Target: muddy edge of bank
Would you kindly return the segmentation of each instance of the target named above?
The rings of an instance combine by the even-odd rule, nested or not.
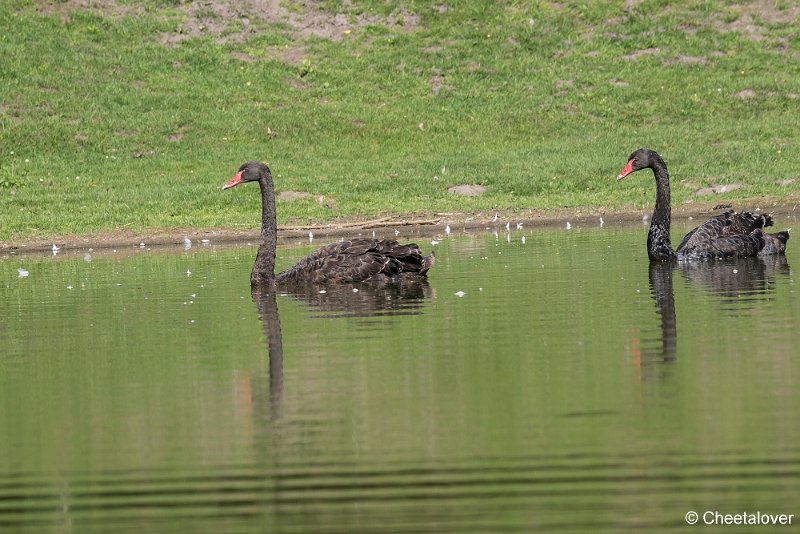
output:
[[[299,238],[309,239],[309,232],[317,239],[368,237],[393,238],[403,241],[410,241],[416,238],[444,234],[447,227],[453,232],[496,230],[516,230],[519,223],[525,229],[565,226],[568,221],[574,229],[599,226],[604,225],[649,221],[651,210],[640,211],[558,210],[537,210],[482,212],[470,214],[460,213],[415,214],[403,216],[393,215],[367,220],[346,220],[320,224],[278,226],[279,244]],[[137,231],[123,229],[102,231],[83,235],[61,235],[0,242],[0,255],[4,257],[51,250],[54,244],[64,251],[94,249],[116,249],[128,247],[165,247],[183,245],[186,237],[195,245],[256,242],[260,240],[260,228],[162,228]],[[799,204],[775,204],[750,201],[751,210],[773,214],[775,230],[790,229],[794,218],[800,213]],[[672,208],[673,221],[698,219],[698,225],[712,215],[734,208],[730,205],[692,205]]]

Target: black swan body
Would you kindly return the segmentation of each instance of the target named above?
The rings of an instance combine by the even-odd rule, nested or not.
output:
[[[618,181],[636,171],[646,168],[652,168],[656,182],[656,201],[647,240],[648,253],[650,260],[693,260],[777,254],[784,254],[789,234],[785,231],[769,234],[764,232],[763,228],[773,225],[773,221],[770,216],[730,210],[714,217],[688,233],[676,249],[672,248],[670,237],[670,227],[671,215],[669,174],[663,159],[653,150],[641,148],[631,154],[626,165],[617,177]]]
[[[226,189],[245,182],[258,182],[261,188],[262,200],[262,218],[261,235],[262,239],[251,275],[251,285],[256,286],[264,284],[315,284],[360,282],[409,274],[424,276],[434,263],[434,255],[423,256],[417,244],[402,245],[394,240],[362,239],[345,240],[322,247],[301,260],[291,268],[277,275],[274,271],[277,242],[277,231],[276,208],[273,179],[269,168],[261,162],[252,161],[242,164],[232,179],[222,187]]]

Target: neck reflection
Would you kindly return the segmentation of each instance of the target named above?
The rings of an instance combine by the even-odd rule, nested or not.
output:
[[[781,255],[762,256],[693,262],[650,262],[649,275],[651,294],[656,304],[656,310],[660,318],[661,338],[661,355],[664,362],[673,361],[677,358],[677,315],[673,284],[673,270],[678,270],[690,286],[704,290],[721,300],[724,309],[730,306],[730,311],[737,313],[742,310],[742,306],[749,307],[768,298],[774,290],[776,276],[790,276],[791,270],[785,256]]]

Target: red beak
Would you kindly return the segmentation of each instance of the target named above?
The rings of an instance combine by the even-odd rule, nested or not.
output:
[[[634,172],[633,166],[633,162],[634,160],[633,159],[627,162],[627,163],[620,173],[617,177],[617,181],[621,180],[629,174],[633,172]]]
[[[241,181],[242,171],[240,171],[228,182],[224,185],[222,189],[224,190],[232,187],[241,183]]]

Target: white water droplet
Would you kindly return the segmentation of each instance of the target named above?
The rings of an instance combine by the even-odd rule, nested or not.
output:
[[[309,242],[312,242],[313,244],[314,236],[312,230],[311,232],[310,230],[308,235],[309,239]]]
[[[526,242],[526,237],[523,235],[521,238],[522,245],[523,244],[527,243]]]
[[[459,291],[455,293],[454,294],[454,295],[460,298],[464,297],[465,296],[465,292],[463,291]]]
[[[440,242],[436,240],[431,240],[431,242],[430,242],[432,246],[434,246],[438,244]]]
[[[83,259],[84,259],[85,262],[89,263],[92,261],[92,257],[91,254],[86,254]]]
[[[571,226],[572,227],[570,222],[567,222],[566,225],[566,230],[571,230]]]
[[[24,278],[29,276],[29,272],[26,270],[22,268],[19,268],[18,271],[18,277],[20,278]]]
[[[445,229],[445,233],[446,235],[450,235],[451,231],[451,229],[449,225],[446,225]]]
[[[505,226],[506,230],[509,231],[510,231],[510,222],[507,222]]]
[[[524,223],[520,222],[518,224],[517,222],[516,228],[519,230],[523,229],[523,224]]]
[[[189,270],[187,270],[185,274],[186,274],[187,278],[188,277],[192,275],[192,272]]]

